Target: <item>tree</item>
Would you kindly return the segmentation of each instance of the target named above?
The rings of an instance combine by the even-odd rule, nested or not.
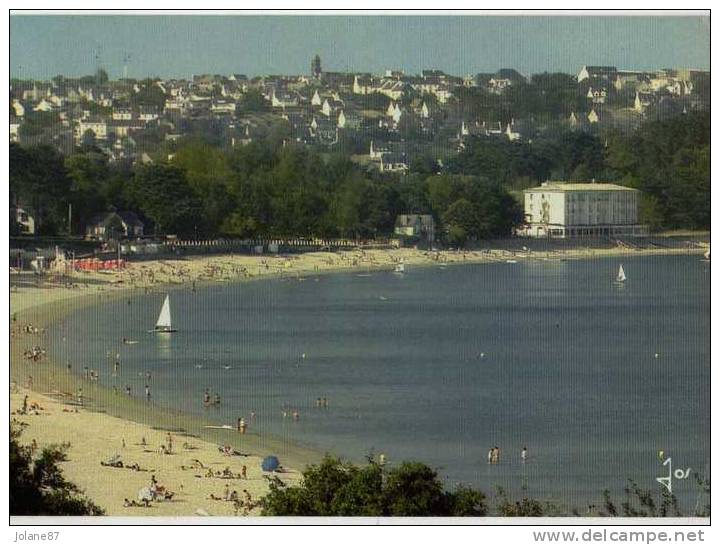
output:
[[[142,212],[155,223],[156,232],[177,234],[183,236],[193,235],[198,231],[202,234],[205,230],[205,223],[202,213],[202,205],[200,199],[188,184],[184,171],[175,166],[159,164],[144,165],[138,168],[130,185],[130,194],[136,208]]]
[[[162,89],[157,84],[153,79],[146,79],[141,82],[140,90],[132,96],[131,101],[134,106],[144,105],[153,106],[160,111],[164,108],[166,100],[166,96]]]
[[[307,467],[300,485],[288,486],[276,478],[271,480],[269,493],[262,499],[262,514],[272,516],[484,516],[487,512],[484,493],[465,487],[460,487],[452,492],[445,491],[435,471],[420,462],[404,462],[394,469],[387,470],[370,456],[366,465],[360,466],[326,455],[321,462]]]
[[[70,181],[65,170],[63,156],[54,148],[46,145],[26,148],[12,142],[10,146],[10,188],[11,202],[28,207],[34,212],[38,234],[58,234],[66,224],[67,205],[70,187]]]
[[[33,457],[30,447],[20,445],[19,441],[21,429],[11,424],[10,432],[9,473],[10,477],[9,490],[9,509],[12,516],[60,516],[103,515],[105,511],[83,496],[81,490],[74,484],[66,480],[58,463],[67,460],[66,454],[69,444],[45,447],[38,457]]]
[[[100,85],[104,85],[108,82],[109,78],[107,72],[103,68],[99,68],[96,73],[96,83]]]
[[[609,138],[606,163],[609,170],[625,184],[644,192],[641,213],[654,227],[708,229],[710,224],[710,116],[706,113],[695,113],[665,121],[654,121],[641,126],[628,136],[614,134]]]
[[[512,228],[520,222],[522,217],[519,207],[511,195],[498,184],[490,182],[484,178],[472,176],[442,175],[428,178],[426,182],[429,202],[435,216],[441,219],[449,242],[454,245],[462,245],[471,240],[507,236],[511,234]]]
[[[620,505],[622,515],[626,517],[682,517],[676,496],[662,486],[657,489],[641,489],[634,480],[629,480],[624,489],[624,499]],[[618,516],[620,513],[611,496],[609,490],[603,490],[603,497],[604,510],[602,514],[606,516]],[[709,489],[705,489],[703,481],[696,472],[696,477],[698,484],[702,488],[701,492],[709,493]],[[695,512],[694,516],[709,516],[709,512],[705,514]],[[700,497],[699,493],[698,502]]]
[[[74,217],[81,222],[89,219],[93,215],[106,209],[108,203],[105,198],[103,190],[109,176],[109,171],[106,157],[101,152],[90,152],[71,155],[65,159],[65,167],[72,184],[68,197],[73,206]]]
[[[449,513],[449,502],[435,471],[420,462],[402,462],[399,467],[389,471],[384,489],[385,508],[388,515],[397,516],[441,516]]]
[[[238,104],[239,108],[238,113],[261,112],[270,111],[270,103],[265,98],[259,90],[251,89],[243,94]]]

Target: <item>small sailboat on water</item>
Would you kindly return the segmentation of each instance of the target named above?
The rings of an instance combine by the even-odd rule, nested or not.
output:
[[[627,278],[623,267],[621,263],[618,272],[616,279],[616,282],[622,283],[626,281]]]
[[[171,311],[170,304],[169,295],[166,296],[157,321],[155,327],[151,332],[164,333],[170,333],[178,331],[172,327]]]

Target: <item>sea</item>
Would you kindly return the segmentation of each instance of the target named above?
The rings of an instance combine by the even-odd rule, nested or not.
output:
[[[501,488],[513,502],[527,496],[584,514],[602,506],[604,489],[620,505],[631,480],[644,490],[670,483],[684,513],[692,513],[706,501],[693,475],[710,476],[710,264],[695,255],[561,260],[540,260],[440,266],[407,266],[404,274],[374,271],[222,283],[141,294],[78,310],[53,327],[51,354],[56,364],[98,370],[101,383],[142,399],[150,391],[150,404],[201,416],[217,425],[235,426],[242,416],[251,432],[358,462],[383,454],[390,468],[406,460],[419,460],[434,468],[449,489],[461,484],[477,487],[493,498]],[[150,334],[166,294],[170,294],[174,334]],[[499,447],[499,462],[488,464],[488,450]],[[206,392],[221,403],[207,407],[203,401]],[[615,281],[621,264],[628,278],[624,283]]]

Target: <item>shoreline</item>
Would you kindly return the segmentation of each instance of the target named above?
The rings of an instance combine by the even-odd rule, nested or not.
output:
[[[408,265],[427,267],[432,266],[504,262],[511,257],[524,260],[549,261],[601,257],[703,254],[704,248],[632,250],[615,248],[604,250],[583,248],[553,252],[533,252],[523,255],[505,250],[484,252],[445,252],[437,254],[441,259],[428,258],[429,253],[406,249],[373,251],[383,253],[382,257],[374,255],[368,260],[345,263],[350,258],[326,253],[302,254],[298,256],[247,256],[225,255],[134,263],[129,270],[144,268],[155,270],[163,281],[156,281],[153,274],[152,282],[126,284],[124,272],[109,274],[90,273],[105,283],[78,290],[63,287],[33,288],[10,294],[11,311],[18,321],[13,326],[30,323],[51,333],[53,325],[78,309],[123,297],[141,296],[144,289],[161,290],[188,289],[188,281],[201,286],[283,277],[388,270],[400,261]],[[256,471],[261,455],[277,454],[284,466],[298,469],[320,458],[321,452],[251,432],[242,436],[234,430],[210,430],[202,426],[216,423],[210,419],[155,406],[138,399],[112,393],[110,389],[84,379],[79,375],[66,370],[50,356],[38,364],[22,358],[22,350],[28,348],[19,339],[35,344],[43,342],[43,336],[21,335],[11,337],[11,380],[21,386],[31,371],[33,378],[32,398],[36,397],[59,413],[58,407],[70,407],[78,386],[82,385],[88,404],[80,410],[90,420],[89,429],[111,425],[116,431],[136,427],[134,434],[158,435],[169,430],[186,435],[188,440],[201,445],[202,452],[217,450],[217,445],[227,443],[244,453],[252,454]],[[112,505],[102,505],[109,515],[166,515],[170,514],[197,515],[197,509],[212,512],[200,506],[193,511],[177,511],[190,505],[178,506],[176,502],[158,503],[158,509],[122,508],[122,498],[114,496]],[[193,264],[196,274],[220,263],[223,277],[182,276],[180,282],[166,271]],[[68,478],[87,491],[89,499],[98,494],[89,478],[96,472],[75,471],[71,462],[67,462]],[[32,425],[20,439],[27,444],[35,433],[41,446],[54,441],[47,439],[51,434]],[[258,275],[229,277],[228,271],[248,263],[258,266]],[[74,443],[86,444],[76,426],[55,425],[53,429],[64,429]],[[193,505],[208,503],[203,497],[188,493]],[[177,477],[170,468],[166,468],[169,479],[159,473],[158,478],[169,482]],[[371,252],[342,252],[358,258]],[[11,396],[14,411],[22,398]],[[251,493],[256,497],[264,492],[256,486]],[[297,471],[289,470],[288,477],[298,478]],[[104,473],[121,471],[113,468],[103,468]],[[72,278],[85,278],[86,274],[77,272]],[[98,452],[94,452],[95,465],[99,467]],[[268,260],[282,266],[269,268]],[[260,485],[267,486],[265,480],[260,478]],[[80,467],[85,467],[89,462],[84,460]],[[76,448],[71,447],[71,459]],[[117,444],[119,438],[111,434]],[[135,443],[136,437],[126,443]]]

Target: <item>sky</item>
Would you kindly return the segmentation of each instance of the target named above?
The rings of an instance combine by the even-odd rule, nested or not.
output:
[[[440,69],[457,76],[513,67],[525,75],[547,71],[578,72],[583,65],[611,65],[627,69],[654,69],[664,67],[710,69],[710,18],[701,16],[438,16],[307,16],[225,15],[10,15],[10,69],[12,77],[48,79],[55,75],[78,76],[95,73],[99,63],[113,79],[123,76],[124,57],[129,56],[128,77],[189,77],[193,74],[308,74],[312,56],[320,54],[324,70],[382,73],[387,69],[397,69],[413,75],[423,69]]]

